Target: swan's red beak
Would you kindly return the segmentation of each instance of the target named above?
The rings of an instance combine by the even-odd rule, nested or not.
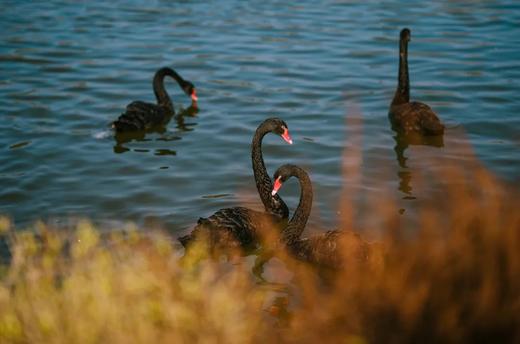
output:
[[[289,132],[287,128],[284,128],[284,131],[282,135],[281,136],[287,143],[292,144],[293,142],[289,134]]]
[[[276,195],[276,194],[282,186],[281,177],[279,177],[275,180],[272,192],[272,196]]]
[[[198,100],[198,98],[196,94],[196,90],[194,88],[191,94],[191,98],[193,102],[197,102]]]

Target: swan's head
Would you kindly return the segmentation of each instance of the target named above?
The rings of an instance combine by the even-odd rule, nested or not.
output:
[[[292,144],[293,142],[291,136],[290,136],[287,124],[282,120],[278,118],[269,118],[271,119],[267,119],[264,123],[268,125],[269,130],[281,136],[287,143]]]
[[[272,196],[276,195],[276,194],[282,186],[284,182],[286,182],[290,177],[294,176],[295,169],[297,169],[296,165],[286,164],[277,169],[273,177],[274,183],[272,193],[271,191]]]
[[[190,81],[187,81],[185,80],[182,85],[182,88],[186,95],[190,96],[192,100],[193,103],[196,103],[198,100],[195,87]]]
[[[400,40],[402,41],[409,42],[411,39],[411,31],[407,28],[405,28],[401,30],[400,35]]]

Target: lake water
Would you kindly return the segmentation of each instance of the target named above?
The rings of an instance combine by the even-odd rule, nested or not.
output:
[[[457,142],[469,142],[480,162],[505,181],[517,186],[520,178],[520,3],[516,1],[400,1],[384,3],[377,1],[299,1],[295,3],[274,1],[228,1],[89,1],[81,4],[74,1],[4,1],[0,15],[0,213],[9,215],[19,229],[41,219],[59,225],[85,216],[106,229],[132,222],[143,228],[158,226],[176,234],[189,230],[198,219],[226,206],[242,205],[261,210],[251,171],[250,142],[257,125],[268,117],[277,116],[287,121],[295,143],[291,147],[272,134],[264,139],[264,155],[270,175],[282,163],[292,162],[308,169],[313,182],[315,198],[310,225],[320,229],[337,225],[340,205],[346,192],[356,205],[385,193],[395,200],[395,211],[413,217],[414,204],[428,196],[413,181],[414,170],[437,168],[430,156],[451,157],[453,161],[465,160],[465,153],[454,148]],[[197,87],[200,109],[196,116],[171,121],[164,133],[152,133],[143,138],[117,143],[108,126],[132,100],[155,101],[150,83],[156,69],[170,65]],[[411,146],[405,150],[406,164],[396,158],[394,135],[387,120],[388,107],[396,86],[399,30],[406,26],[412,30],[409,55],[412,98],[428,103],[448,126],[443,146]],[[177,108],[189,106],[189,100],[170,79],[166,86]],[[297,185],[294,180],[280,194],[293,208],[297,201]],[[344,175],[345,165],[358,170],[357,178]]]

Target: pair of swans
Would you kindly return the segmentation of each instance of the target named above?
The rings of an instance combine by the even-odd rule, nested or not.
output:
[[[279,229],[281,241],[293,255],[302,260],[319,265],[337,267],[341,266],[341,239],[349,235],[359,248],[361,258],[366,257],[367,244],[354,232],[333,230],[307,238],[301,238],[311,211],[313,194],[311,182],[307,173],[298,166],[289,164],[281,166],[274,174],[274,184],[267,174],[261,150],[261,143],[264,136],[271,132],[280,135],[287,143],[292,143],[286,122],[277,118],[271,118],[264,121],[257,129],[252,141],[252,163],[256,186],[266,212],[259,212],[243,207],[237,207],[221,209],[208,218],[201,218],[191,233],[178,239],[185,248],[202,236],[209,240],[211,246],[246,248],[254,247],[264,233],[272,228]],[[429,106],[419,102],[410,102],[409,97],[410,88],[408,72],[407,49],[411,36],[410,30],[406,28],[400,32],[398,85],[390,107],[389,118],[394,129],[405,134],[442,135],[444,131],[444,126]],[[192,83],[183,79],[176,72],[169,68],[162,68],[155,75],[153,85],[158,105],[141,102],[134,102],[128,105],[126,111],[112,126],[118,131],[142,130],[165,124],[165,119],[171,117],[174,112],[173,104],[164,88],[163,82],[166,75],[173,77],[196,106],[197,97]],[[287,206],[277,193],[285,181],[292,177],[298,178],[300,185],[300,198],[298,206],[290,220]]]
[[[193,242],[204,238],[212,249],[217,248],[225,249],[229,248],[252,249],[273,229],[280,233],[280,242],[297,258],[315,264],[334,268],[341,266],[342,256],[339,243],[347,235],[356,242],[362,253],[362,258],[366,257],[367,244],[355,233],[348,231],[329,231],[321,235],[317,235],[307,238],[301,238],[311,211],[313,196],[312,185],[308,174],[301,168],[295,165],[287,164],[280,167],[274,174],[274,184],[269,177],[264,162],[261,147],[263,137],[269,133],[274,133],[280,136],[288,143],[292,144],[287,124],[279,118],[270,118],[261,123],[257,128],[252,140],[252,165],[257,189],[266,212],[255,211],[244,207],[236,207],[220,209],[208,218],[200,218],[197,224],[190,234],[178,238],[182,245],[188,249]],[[278,193],[283,184],[292,177],[298,178],[300,185],[300,198],[299,203],[290,220],[287,206]]]

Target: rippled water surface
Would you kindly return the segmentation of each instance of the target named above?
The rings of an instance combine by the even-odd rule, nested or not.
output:
[[[250,166],[250,142],[255,128],[263,119],[276,115],[287,121],[295,143],[291,147],[272,134],[264,139],[264,154],[270,175],[280,165],[290,161],[308,169],[316,192],[311,224],[324,228],[337,225],[339,205],[346,189],[356,205],[389,192],[396,200],[396,211],[413,210],[414,203],[427,196],[414,183],[414,170],[437,168],[427,157],[442,155],[460,162],[466,154],[454,148],[457,142],[468,140],[481,163],[512,185],[520,181],[520,3],[513,1],[473,1],[397,2],[305,1],[291,2],[225,1],[160,1],[104,2],[51,1],[47,2],[4,1],[0,15],[2,27],[0,34],[0,213],[9,214],[20,227],[42,218],[60,223],[79,217],[87,217],[102,225],[117,225],[130,221],[143,225],[157,225],[176,233],[188,230],[200,216],[207,216],[219,208],[238,204],[260,209]],[[108,126],[132,100],[154,101],[151,82],[155,69],[169,65],[197,86],[201,109],[196,116],[173,119],[164,132],[117,142]],[[409,146],[400,156],[393,148],[397,145],[387,119],[388,106],[396,86],[398,32],[405,25],[413,30],[409,51],[412,97],[430,104],[449,127],[442,146]],[[189,100],[172,81],[166,83],[177,109],[189,106]],[[292,207],[297,203],[297,184],[293,181],[281,194]],[[360,176],[344,180],[344,165],[358,168]]]

